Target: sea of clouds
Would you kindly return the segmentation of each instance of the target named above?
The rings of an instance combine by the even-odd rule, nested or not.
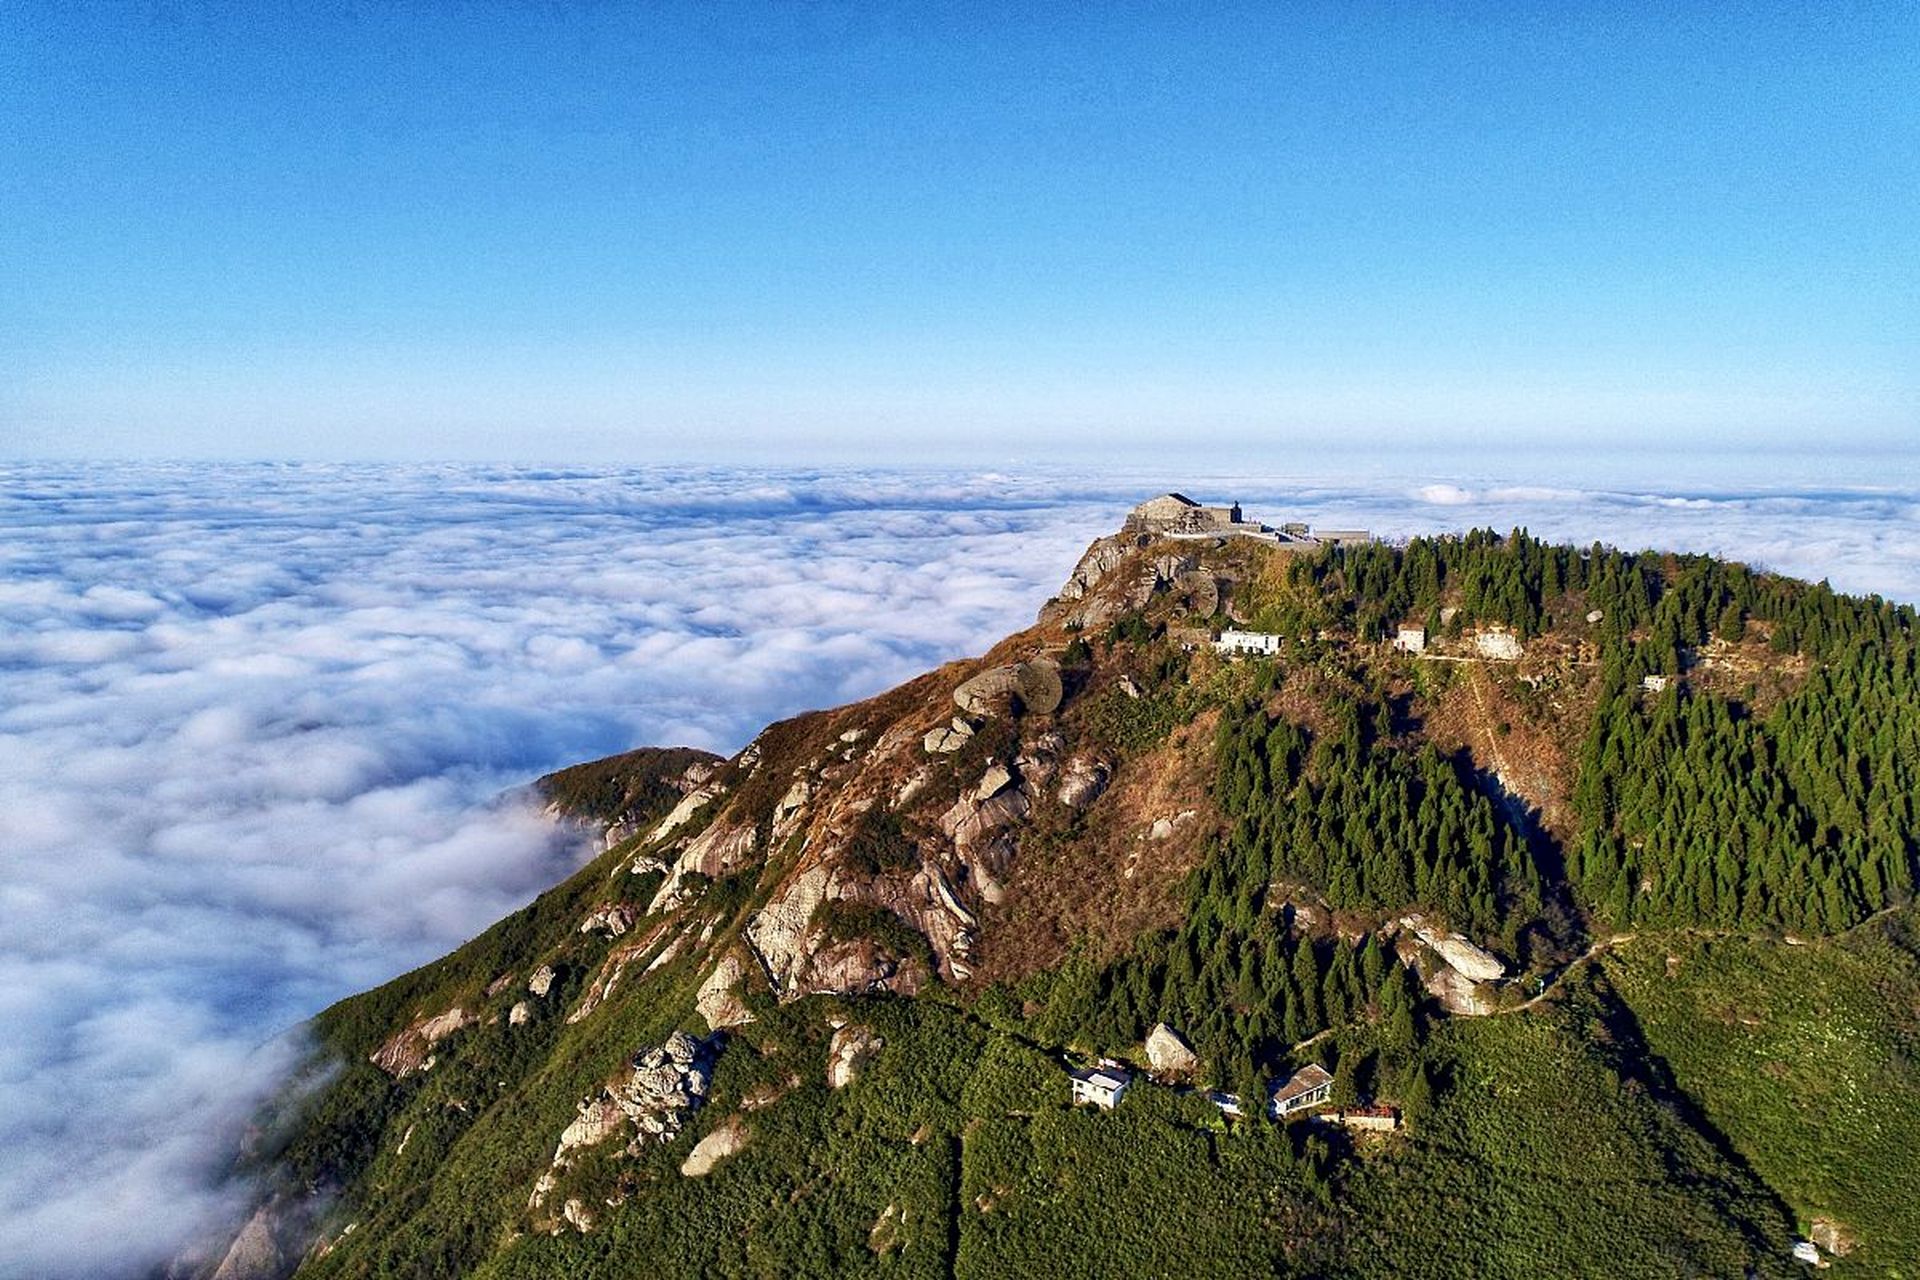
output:
[[[587,853],[508,792],[548,769],[642,744],[689,744],[732,752],[771,718],[869,695],[1026,624],[1088,543],[1167,479],[1133,474],[295,465],[100,465],[0,464],[0,1100],[0,1276],[139,1275],[232,1206],[221,1182],[238,1128],[287,1063],[294,1027],[324,1005],[443,953],[560,878]],[[1487,524],[1568,539],[1703,549],[1905,600],[1920,599],[1920,498],[1911,476],[1838,484],[1545,486],[1520,477],[1408,476],[1353,479],[1176,477],[1196,497],[1245,502],[1251,515],[1400,534]]]

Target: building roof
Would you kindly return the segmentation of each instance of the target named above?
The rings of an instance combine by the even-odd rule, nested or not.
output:
[[[1070,1072],[1070,1078],[1111,1090],[1122,1088],[1130,1083],[1131,1077],[1127,1072],[1105,1067],[1094,1067]]]
[[[1293,1074],[1289,1079],[1274,1090],[1273,1102],[1284,1103],[1318,1088],[1332,1083],[1333,1077],[1323,1068],[1317,1064],[1309,1064]]]

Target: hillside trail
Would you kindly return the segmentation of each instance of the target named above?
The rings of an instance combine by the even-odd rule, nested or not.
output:
[[[1640,937],[1640,933],[1618,933],[1596,941],[1582,953],[1563,966],[1534,996],[1519,1004],[1496,1010],[1485,1016],[1496,1017],[1519,1013],[1535,1007],[1550,997],[1565,980],[1576,970],[1610,949],[1629,943]],[[1714,930],[1682,929],[1671,932],[1680,935],[1703,938],[1737,938],[1760,939],[1771,935],[1736,930]],[[1829,940],[1841,938],[1864,929],[1902,908],[1902,904],[1895,904],[1880,909],[1846,930],[1830,936]],[[1339,1028],[1327,1028],[1291,1046],[1291,1053],[1299,1053],[1312,1047],[1334,1033]]]
[[[1468,666],[1468,682],[1474,699],[1479,735],[1487,745],[1488,753],[1493,762],[1495,777],[1505,786],[1505,780],[1512,776],[1505,756],[1500,747],[1497,727],[1488,704],[1484,684],[1486,676],[1478,663]]]

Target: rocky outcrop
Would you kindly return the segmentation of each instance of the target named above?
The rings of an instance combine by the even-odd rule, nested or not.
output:
[[[1122,534],[1101,538],[1092,543],[1083,554],[1057,596],[1059,601],[1078,601],[1090,595],[1111,570],[1121,562],[1138,541],[1135,536]],[[1047,611],[1042,610],[1042,620],[1046,619]]]
[[[964,682],[954,690],[953,701],[968,716],[990,715],[1010,710],[1039,715],[1050,714],[1060,706],[1063,690],[1058,664],[1050,659],[1041,658],[987,669]]]
[[[1809,1231],[1809,1239],[1823,1251],[1834,1256],[1844,1257],[1852,1253],[1857,1244],[1857,1237],[1850,1227],[1836,1219],[1824,1215],[1812,1219]]]
[[[1424,988],[1450,1013],[1465,1016],[1484,1016],[1493,1012],[1495,1006],[1490,990],[1477,984],[1446,965],[1437,965],[1424,979]]]
[[[1475,632],[1472,638],[1476,653],[1486,659],[1500,661],[1518,661],[1523,655],[1524,649],[1517,635],[1502,629]]]
[[[748,970],[738,953],[730,952],[723,957],[701,985],[696,996],[696,1008],[713,1031],[750,1023],[753,1019],[740,995],[739,988]]]
[[[675,861],[667,878],[647,908],[648,914],[655,914],[682,905],[691,895],[685,877],[696,872],[711,879],[718,879],[746,863],[756,850],[758,833],[753,822],[727,822],[716,819],[687,845]]]
[[[557,1174],[570,1166],[572,1152],[630,1133],[627,1154],[635,1154],[647,1145],[671,1143],[706,1098],[719,1039],[699,1040],[683,1032],[675,1032],[659,1047],[634,1055],[628,1077],[579,1102],[575,1119],[562,1131],[550,1169],[536,1184],[528,1206],[538,1210],[558,1185]],[[591,1226],[573,1222],[583,1232]]]
[[[577,928],[580,933],[600,932],[612,937],[621,937],[632,927],[639,914],[636,908],[630,904],[621,903],[601,906],[590,913]]]
[[[1111,777],[1111,769],[1104,761],[1077,756],[1068,760],[1060,771],[1056,797],[1061,804],[1071,809],[1084,810],[1103,794]]]
[[[1011,829],[1030,815],[1030,803],[1023,789],[1001,783],[1003,769],[995,767],[939,817],[939,828],[952,840],[956,854],[983,900],[997,903],[1004,899],[1003,879],[1008,872],[1017,846]]]
[[[478,1022],[478,1017],[456,1006],[442,1014],[416,1022],[387,1040],[370,1057],[371,1062],[397,1079],[418,1070],[429,1069],[433,1047],[448,1036]]]
[[[950,754],[960,749],[974,736],[975,728],[963,717],[955,716],[950,723],[937,726],[925,734],[922,741],[924,750],[929,754]]]
[[[656,924],[637,940],[617,947],[609,952],[575,1008],[567,1017],[568,1024],[576,1023],[588,1016],[612,995],[629,967],[653,948],[671,926],[671,922],[663,921]]]
[[[919,990],[918,966],[903,967],[900,958],[888,954],[877,944],[865,937],[839,941],[819,948],[812,956],[806,970],[805,989],[810,994],[860,995],[886,992],[911,996]]]
[[[686,1177],[701,1177],[711,1172],[720,1162],[744,1149],[750,1137],[750,1132],[738,1116],[733,1116],[705,1136],[695,1145],[681,1165],[680,1172]]]
[[[1164,1076],[1189,1076],[1200,1068],[1200,1060],[1192,1048],[1178,1032],[1163,1022],[1155,1024],[1144,1041],[1145,1056],[1154,1072]]]
[[[659,842],[690,821],[699,810],[722,794],[723,789],[718,783],[709,782],[689,792],[647,835],[648,843]]]
[[[1506,971],[1501,961],[1460,934],[1442,931],[1432,925],[1423,915],[1411,914],[1401,918],[1400,924],[1409,930],[1423,943],[1434,950],[1446,964],[1471,982],[1493,982],[1504,978]]]
[[[973,798],[976,805],[983,803],[995,796],[1013,784],[1014,776],[1010,768],[1002,764],[994,764],[989,766],[973,789]]]
[[[510,1026],[519,1026],[527,1024],[531,1020],[532,1012],[531,1006],[528,1001],[522,1000],[514,1004],[509,1012],[508,1021]]]
[[[1154,841],[1163,841],[1172,838],[1176,831],[1197,819],[1197,811],[1189,809],[1154,820],[1148,831],[1148,838]]]
[[[749,920],[746,930],[748,940],[765,966],[776,993],[784,997],[794,990],[805,968],[809,950],[809,927],[820,904],[826,897],[832,874],[831,868],[816,864],[794,878],[778,896]]]
[[[542,965],[534,973],[528,982],[527,989],[533,996],[544,999],[548,994],[557,976],[556,971],[551,965]]]
[[[826,1070],[826,1081],[830,1088],[837,1090],[845,1087],[857,1078],[860,1067],[884,1046],[885,1041],[867,1028],[852,1024],[845,1024],[837,1027],[830,1042]]]
[[[283,1280],[296,1270],[313,1236],[315,1224],[312,1201],[276,1194],[258,1207],[238,1233],[211,1274],[208,1280]]]

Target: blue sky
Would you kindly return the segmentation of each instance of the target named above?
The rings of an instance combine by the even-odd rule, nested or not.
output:
[[[1798,444],[1881,451],[1920,437],[1920,12],[1911,4],[1771,6],[1258,6],[1196,20],[1191,7],[634,6],[14,5],[0,16],[0,455],[866,460],[1178,449],[1200,433],[1251,453],[1330,439],[1449,449],[1584,442]]]

